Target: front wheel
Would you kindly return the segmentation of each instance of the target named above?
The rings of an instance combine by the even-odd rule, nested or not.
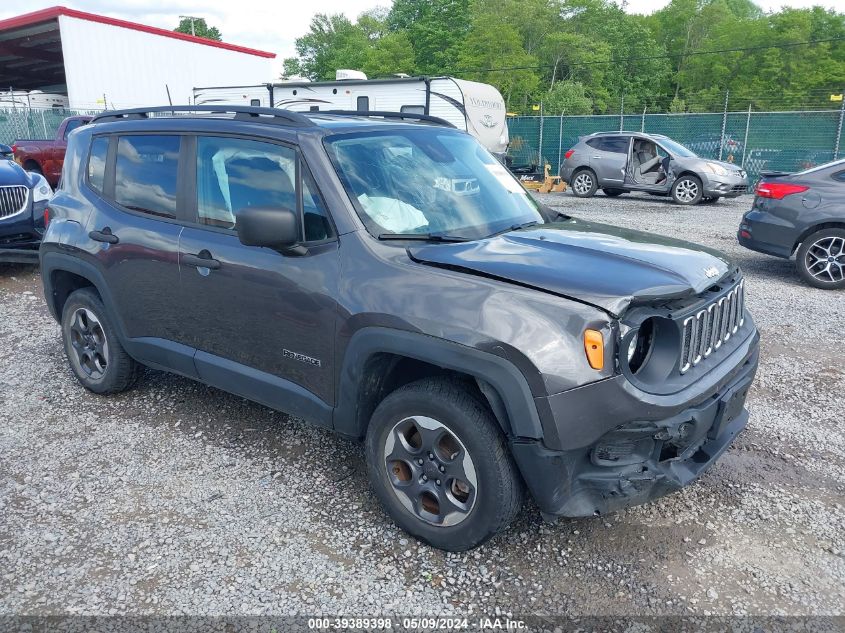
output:
[[[437,548],[449,551],[463,551],[476,547],[507,527],[518,513],[522,503],[522,483],[497,423],[489,409],[461,382],[443,378],[428,378],[411,383],[391,393],[377,407],[368,426],[365,447],[371,485],[386,511],[401,528],[417,538]]]
[[[798,250],[796,257],[796,264],[799,274],[805,282],[817,288],[826,289],[838,289],[845,288],[845,229],[825,229],[817,232],[807,237]]]
[[[693,205],[699,202],[702,197],[702,184],[699,178],[690,174],[686,174],[677,179],[673,185],[671,194],[674,201],[679,204],[686,205]]]
[[[571,187],[573,192],[576,197],[591,197],[596,193],[597,187],[597,180],[595,175],[590,169],[582,169],[575,173],[572,179]]]

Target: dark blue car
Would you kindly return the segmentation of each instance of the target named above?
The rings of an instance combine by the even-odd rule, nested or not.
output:
[[[46,180],[41,174],[27,172],[12,160],[12,149],[5,145],[0,145],[0,262],[25,263],[38,263],[38,249],[45,225],[44,217],[48,202],[53,192]]]

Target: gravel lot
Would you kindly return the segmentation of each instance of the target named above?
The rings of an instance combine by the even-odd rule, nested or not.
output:
[[[842,362],[845,296],[801,286],[791,263],[745,251],[735,242],[735,231],[749,198],[686,209],[646,195],[578,200],[567,193],[542,196],[546,202],[584,218],[677,236],[721,249],[739,261],[747,275],[747,300],[762,333],[762,363],[750,399],[751,423],[722,460],[694,486],[656,502],[599,519],[565,520],[547,526],[530,504],[510,531],[472,553],[452,556],[418,544],[392,525],[369,493],[360,446],[273,411],[178,377],[149,370],[135,391],[106,399],[89,394],[73,378],[64,359],[57,324],[47,315],[37,271],[29,266],[0,266],[0,614],[449,614],[735,614],[844,614],[845,607],[845,453],[845,366]]]

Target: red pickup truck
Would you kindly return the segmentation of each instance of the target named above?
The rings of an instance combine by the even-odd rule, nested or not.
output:
[[[72,116],[63,120],[58,129],[55,139],[23,139],[15,140],[12,146],[15,160],[26,170],[42,174],[54,189],[57,185],[61,174],[67,143],[67,137],[70,132],[91,120],[91,116]]]

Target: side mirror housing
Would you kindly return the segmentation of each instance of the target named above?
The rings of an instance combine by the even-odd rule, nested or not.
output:
[[[237,212],[236,230],[240,241],[245,245],[266,247],[278,250],[284,250],[294,248],[300,241],[300,229],[297,214],[289,209],[272,207],[248,207]]]

